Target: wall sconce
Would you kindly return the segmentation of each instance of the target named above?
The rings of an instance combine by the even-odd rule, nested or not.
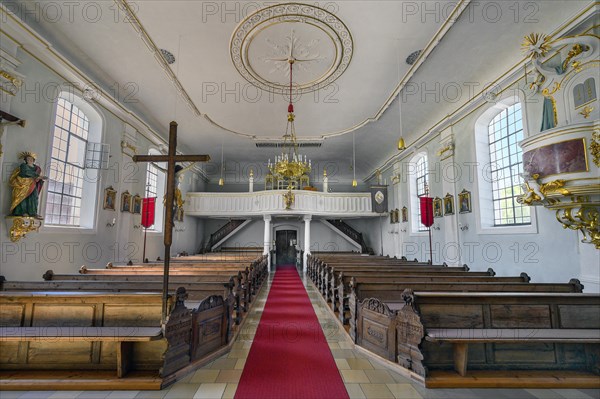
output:
[[[113,217],[112,222],[107,222],[106,226],[108,227],[112,227],[114,226],[116,222],[116,218],[114,218]]]
[[[461,223],[459,223],[458,226],[461,231],[465,231],[469,229],[469,228],[468,224],[464,224],[464,225]]]
[[[141,224],[136,224],[138,225],[133,225],[134,230],[135,229],[137,229],[141,228]]]
[[[440,230],[439,224],[435,223],[437,224],[435,224],[430,227],[434,230]]]
[[[404,228],[399,231],[403,232],[407,232],[407,230],[408,229]]]

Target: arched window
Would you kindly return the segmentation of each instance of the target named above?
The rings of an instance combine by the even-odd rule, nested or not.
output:
[[[524,138],[521,106],[520,102],[515,104],[499,112],[491,121],[488,126],[488,133],[490,160],[490,172],[492,184],[492,197],[494,213],[494,226],[521,225],[531,224],[530,207],[517,203],[517,198],[523,194],[520,177],[523,171],[522,151],[518,144]]]
[[[527,104],[520,101],[521,92],[517,92],[513,95],[508,95],[484,111],[477,120],[475,124],[475,135],[476,153],[478,165],[478,174],[475,182],[477,193],[474,197],[474,209],[479,211],[480,217],[476,219],[478,231],[485,234],[537,233],[535,210],[527,206],[523,206],[517,202],[517,198],[522,194],[522,179],[520,175],[523,171],[522,158],[522,151],[518,143],[527,137],[527,128],[525,108]]]
[[[45,220],[47,225],[55,225],[92,228],[94,223],[98,176],[97,170],[86,170],[85,165],[86,150],[88,142],[99,142],[101,137],[101,117],[89,105],[69,94],[61,94],[57,101],[53,135],[51,147],[48,189],[45,211]],[[82,208],[84,200],[87,205]]]
[[[164,208],[163,200],[165,185],[165,173],[160,169],[164,167],[161,165],[156,166],[153,162],[148,162],[147,167],[145,197],[156,197],[155,210],[155,218],[154,225],[148,228],[151,230],[158,232],[162,232]],[[157,150],[150,150],[148,155],[162,155]]]
[[[421,223],[421,219],[420,202],[419,198],[426,195],[426,188],[429,184],[428,169],[428,161],[426,153],[421,153],[412,159],[410,163],[414,163],[415,172],[414,179],[411,180],[411,196],[412,220],[411,224],[413,232],[422,232],[427,231],[427,227]]]

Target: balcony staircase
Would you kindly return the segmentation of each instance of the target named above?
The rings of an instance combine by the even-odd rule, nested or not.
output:
[[[251,222],[251,219],[230,219],[229,222],[210,235],[208,239],[205,243],[202,248],[202,253],[211,252],[213,251],[225,242],[231,237]]]
[[[373,250],[368,247],[362,233],[356,230],[341,219],[322,219],[321,221],[327,226],[333,230],[348,241],[358,249],[364,254],[372,254]]]

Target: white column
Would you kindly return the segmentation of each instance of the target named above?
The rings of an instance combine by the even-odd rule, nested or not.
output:
[[[323,179],[323,192],[327,193],[328,191],[328,179],[327,175],[326,170],[324,170]]]
[[[254,181],[254,177],[252,169],[250,172],[249,179],[249,192],[253,192]]]
[[[271,228],[270,224],[271,220],[271,215],[264,215],[264,247],[263,254],[268,256],[268,268],[270,271],[271,267],[271,257],[270,253],[271,235]]]
[[[304,243],[303,266],[303,272],[306,273],[307,265],[307,257],[310,253],[310,224],[312,216],[310,215],[305,215],[304,218],[305,225],[304,228]]]

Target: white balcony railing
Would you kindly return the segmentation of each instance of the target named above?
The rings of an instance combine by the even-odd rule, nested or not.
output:
[[[290,214],[338,217],[377,216],[372,210],[370,193],[329,193],[298,190],[294,191],[295,201],[289,210],[285,209],[283,197],[285,190],[266,191],[237,193],[221,193],[187,192],[185,210],[187,215],[196,216],[245,216],[277,214]]]

